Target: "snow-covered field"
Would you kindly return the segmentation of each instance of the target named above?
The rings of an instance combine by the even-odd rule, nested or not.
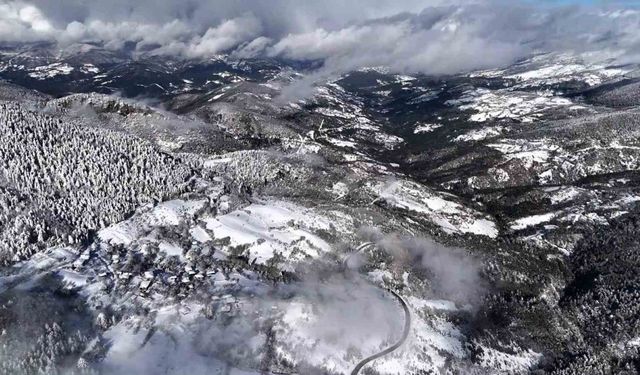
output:
[[[387,182],[380,181],[369,186],[377,195],[381,199],[391,206],[410,211],[423,215],[425,219],[440,227],[444,231],[448,233],[469,233],[491,237],[497,237],[498,230],[494,222],[489,218],[475,211],[456,202],[445,194],[432,191],[421,185],[407,180],[399,180]]]
[[[103,241],[118,244],[122,244],[127,245],[149,232],[155,227],[168,226],[177,226],[187,217],[191,217],[200,209],[204,206],[205,201],[201,200],[194,201],[174,200],[172,201],[164,202],[147,211],[135,216],[130,219],[106,228],[100,231],[98,235]]]
[[[474,112],[468,119],[473,122],[482,122],[508,119],[526,123],[530,123],[542,117],[546,112],[558,108],[569,108],[569,110],[576,111],[584,109],[582,106],[574,104],[568,99],[555,95],[549,91],[530,92],[526,91],[514,91],[510,89],[494,90],[480,88],[466,92],[461,98],[447,101],[448,105],[455,106],[460,110]]]
[[[330,219],[318,215],[309,210],[299,206],[282,201],[272,201],[259,204],[252,204],[239,210],[220,216],[202,218],[207,228],[215,238],[230,238],[230,246],[248,246],[251,260],[263,264],[278,253],[293,261],[302,260],[308,257],[317,257],[320,253],[329,251],[330,245],[312,232],[319,230],[330,230]]]
[[[61,75],[68,75],[76,69],[68,64],[58,63],[54,63],[49,65],[36,67],[29,75],[31,77],[39,80],[43,80],[55,77]]]

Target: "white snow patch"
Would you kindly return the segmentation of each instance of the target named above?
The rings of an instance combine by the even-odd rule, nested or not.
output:
[[[461,110],[469,110],[477,112],[471,115],[470,121],[479,122],[483,122],[491,120],[511,119],[521,122],[532,122],[541,117],[545,111],[556,108],[569,106],[573,104],[569,99],[555,96],[551,91],[527,92],[529,91],[514,91],[509,89],[493,90],[482,88],[464,92],[463,96],[458,99],[446,101],[446,104],[456,106]]]
[[[43,80],[55,77],[59,75],[69,75],[74,69],[73,67],[67,64],[59,63],[54,63],[46,66],[41,66],[34,68],[32,72],[28,74],[31,77],[39,80]]]
[[[100,69],[95,66],[92,64],[84,64],[80,67],[80,71],[83,73],[88,74],[96,74],[100,72]],[[96,77],[93,78],[97,78],[97,75]]]
[[[180,200],[173,200],[158,204],[149,211],[134,216],[128,220],[115,224],[99,231],[98,235],[101,241],[127,245],[144,234],[144,232],[154,227],[161,226],[172,226],[179,225],[183,217],[192,215],[204,206],[205,200],[188,201]]]
[[[159,245],[159,250],[164,253],[168,256],[176,256],[184,260],[183,255],[183,249],[179,246],[173,243],[168,242],[166,241],[162,241]]]
[[[517,354],[506,353],[480,344],[482,351],[479,357],[480,363],[483,367],[494,370],[499,370],[500,373],[523,373],[528,370],[542,358],[542,354],[529,350],[525,351],[521,351]]]
[[[532,226],[547,222],[553,219],[557,215],[554,213],[545,213],[547,214],[534,215],[518,219],[512,222],[510,226],[512,230],[521,230],[526,228]]]
[[[628,341],[627,344],[629,346],[636,347],[640,347],[640,337],[638,337]]]
[[[199,226],[196,226],[190,229],[190,233],[195,240],[199,242],[206,242],[212,239],[205,229]]]
[[[277,328],[285,333],[286,339],[277,344],[279,353],[295,362],[302,360],[307,363],[322,368],[328,372],[346,374],[350,372],[359,360],[366,356],[376,353],[396,341],[402,330],[402,311],[393,298],[376,287],[365,284],[356,284],[344,283],[340,285],[329,282],[318,291],[313,291],[309,293],[318,293],[322,302],[310,301],[303,295],[296,297],[284,307],[284,314]],[[357,348],[360,353],[355,356],[344,355],[352,348]]]
[[[427,123],[425,124],[420,124],[415,127],[413,133],[415,134],[428,133],[432,132],[437,129],[442,127],[444,125],[437,123]]]
[[[628,71],[617,68],[607,68],[601,65],[587,65],[580,63],[559,63],[507,76],[506,78],[515,79],[522,82],[521,86],[526,87],[556,84],[573,80],[582,81],[591,86],[597,85],[608,79],[625,74]]]
[[[335,196],[337,200],[347,195],[349,192],[348,186],[343,182],[336,182],[332,187],[331,191],[334,196]]]
[[[416,183],[404,180],[400,180],[388,184],[378,183],[370,186],[379,197],[383,199],[389,204],[396,207],[423,214],[431,221],[442,228],[446,233],[471,233],[495,238],[498,234],[498,230],[494,222],[475,211],[464,206],[459,203],[446,199],[441,195]]]
[[[357,149],[358,147],[357,143],[352,141],[347,140],[343,140],[332,138],[328,138],[327,140],[334,145],[340,147],[350,148]]]
[[[500,135],[504,132],[505,128],[501,126],[495,126],[491,127],[487,127],[471,131],[464,134],[456,137],[455,141],[459,142],[463,142],[478,141],[483,140],[487,138],[494,137]]]
[[[67,269],[63,269],[57,272],[62,277],[64,282],[68,283],[76,287],[80,287],[87,284],[87,276]]]
[[[282,201],[274,201],[261,204],[252,204],[243,209],[234,211],[222,216],[205,218],[206,228],[213,232],[214,237],[219,239],[229,237],[231,246],[247,245],[252,260],[262,264],[272,258],[277,251],[286,257],[300,260],[307,256],[317,256],[322,251],[330,251],[330,245],[312,232],[317,229],[329,229],[331,221],[315,213],[311,210],[294,204]]]
[[[563,187],[565,188],[556,189],[556,188],[548,191],[553,193],[550,197],[551,203],[555,205],[558,204],[565,203],[571,201],[580,195],[585,189],[581,189],[574,187]]]

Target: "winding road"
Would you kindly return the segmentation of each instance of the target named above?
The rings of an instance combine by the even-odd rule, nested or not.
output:
[[[393,290],[385,288],[385,290],[392,294],[399,302],[403,309],[404,313],[404,328],[402,336],[396,343],[380,352],[379,352],[364,359],[357,364],[351,372],[351,375],[358,375],[361,370],[367,365],[375,360],[393,352],[403,345],[409,335],[411,326],[411,314],[407,304],[401,296]],[[346,269],[348,261],[350,257],[371,246],[376,246],[372,243],[368,242],[359,246],[354,253],[345,259],[344,264]]]
[[[386,289],[397,298],[401,305],[404,311],[405,317],[405,323],[402,337],[400,339],[398,342],[386,349],[380,352],[370,356],[364,359],[356,365],[356,367],[352,370],[351,375],[357,375],[364,366],[375,360],[393,352],[403,345],[407,338],[410,332],[411,324],[411,315],[407,305],[403,298],[398,294],[392,290]]]

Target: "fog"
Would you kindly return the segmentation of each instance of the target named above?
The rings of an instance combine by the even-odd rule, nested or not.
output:
[[[488,287],[481,275],[481,261],[471,256],[465,249],[444,246],[430,239],[410,236],[388,235],[378,240],[378,245],[392,257],[395,267],[402,269],[409,269],[417,267],[421,267],[428,272],[427,278],[431,283],[434,295],[425,297],[432,297],[448,299],[463,305],[475,305],[479,304]]]
[[[100,340],[91,340],[96,337],[97,312],[88,311],[80,299],[76,303],[82,315],[23,315],[24,325],[40,329],[49,318],[56,318],[62,327],[72,326],[81,321],[85,322],[87,335],[75,338],[79,351],[104,353],[104,358],[90,365],[103,374],[119,374],[123,373],[154,374],[161,372],[169,374],[192,374],[225,373],[232,368],[251,369],[272,369],[282,356],[293,359],[301,373],[309,373],[327,366],[339,373],[347,373],[362,358],[374,354],[398,341],[403,331],[404,313],[396,298],[382,287],[369,281],[359,270],[370,261],[364,252],[359,252],[344,264],[329,260],[318,260],[300,266],[297,281],[285,283],[271,283],[250,277],[232,286],[214,292],[205,290],[199,291],[186,301],[159,306],[142,315],[124,309],[115,324],[99,334]],[[459,306],[478,305],[485,290],[480,270],[481,263],[462,249],[447,247],[425,238],[383,233],[375,228],[361,228],[359,236],[363,241],[371,241],[391,260],[387,264],[400,278],[406,271],[415,274],[422,270],[427,273],[419,276],[431,286],[425,294],[410,293],[418,299],[452,300]],[[14,359],[8,365],[19,367],[30,354],[24,351],[35,344],[17,336],[0,354]],[[52,286],[50,300],[56,302],[55,294],[63,285]],[[43,308],[55,312],[50,302],[43,303]],[[74,331],[66,330],[60,335],[71,335]],[[71,368],[68,374],[77,373],[76,368]],[[399,292],[408,297],[408,290]],[[60,358],[52,357],[52,364]]]
[[[335,274],[329,277],[309,276],[303,280],[291,284],[272,286],[261,284],[246,286],[243,291],[235,294],[237,310],[229,313],[217,313],[213,319],[206,319],[200,312],[208,308],[195,301],[183,303],[182,307],[165,308],[154,320],[155,332],[145,346],[140,345],[147,330],[133,331],[133,324],[128,328],[112,328],[109,336],[113,339],[107,356],[99,365],[102,374],[117,374],[133,372],[140,374],[182,374],[186,372],[196,375],[223,372],[231,368],[252,369],[276,368],[274,351],[292,358],[300,367],[301,373],[313,373],[306,369],[318,369],[330,363],[342,372],[347,372],[362,357],[376,353],[400,337],[403,325],[403,311],[392,296],[359,277]],[[126,320],[118,326],[127,327]]]

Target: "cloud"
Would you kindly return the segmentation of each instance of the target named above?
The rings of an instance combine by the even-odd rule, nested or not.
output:
[[[48,40],[65,45],[80,42],[102,42],[108,48],[118,49],[133,42],[138,52],[171,55],[189,59],[209,58],[221,53],[230,53],[238,59],[263,56],[321,62],[322,68],[288,89],[291,96],[307,92],[314,82],[365,66],[386,66],[399,73],[452,74],[476,69],[500,67],[537,52],[562,52],[585,53],[592,58],[609,59],[624,63],[637,62],[640,56],[640,11],[619,4],[608,8],[570,6],[537,6],[529,2],[473,1],[408,0],[404,1],[380,0],[329,0],[322,2],[287,0],[262,1],[258,0],[159,0],[124,1],[68,0],[62,3],[45,0],[0,0],[0,41],[10,42]]]
[[[6,41],[12,42],[25,41],[34,41],[39,39],[38,35],[47,35],[54,29],[45,16],[37,7],[27,4],[12,2],[0,2],[0,39]]]
[[[255,32],[262,30],[265,37],[278,39],[290,33],[300,33],[320,27],[334,29],[370,18],[386,16],[408,10],[419,10],[422,1],[408,0],[400,4],[390,0],[353,0],[349,2],[330,0],[321,3],[290,0],[272,0],[267,2],[259,0],[140,0],[133,2],[126,0],[114,0],[106,2],[95,0],[66,0],[62,2],[54,2],[47,0],[0,0],[0,23],[3,27],[0,31],[0,41],[10,41],[54,40],[60,41],[100,40],[115,47],[125,41],[147,45],[156,42],[163,47],[176,43],[191,43],[202,44],[199,48],[204,53],[251,41]],[[439,0],[430,0],[435,4]]]
[[[486,34],[486,28],[493,23],[490,19],[478,20],[463,8],[453,7],[424,9],[420,14],[407,14],[332,31],[320,29],[300,34],[291,34],[280,40],[268,50],[268,55],[298,60],[320,60],[324,62],[322,69],[306,79],[286,89],[283,95],[287,97],[306,96],[299,93],[308,90],[311,83],[352,70],[367,66],[385,66],[396,72],[407,73],[452,74],[475,69],[503,66],[532,51],[525,47],[520,39],[506,39]]]
[[[252,368],[266,370],[275,365],[272,351],[295,362],[301,374],[326,373],[319,370],[328,367],[340,373],[348,373],[358,359],[377,352],[398,340],[403,331],[404,319],[403,310],[392,296],[358,277],[347,278],[337,274],[326,280],[310,280],[274,286],[261,284],[247,285],[243,291],[235,291],[232,303],[230,298],[211,300],[205,307],[199,302],[183,302],[192,312],[209,311],[215,317],[208,319],[201,314],[182,314],[179,308],[164,307],[153,323],[155,330],[147,344],[132,351],[124,350],[130,342],[139,342],[146,332],[136,332],[124,322],[104,334],[113,340],[111,347],[98,369],[105,374],[210,374],[226,367]]]
[[[318,60],[323,62],[323,67],[307,78],[287,88],[283,94],[286,99],[304,95],[315,82],[366,66],[385,66],[397,73],[422,73],[431,75],[454,74],[479,69],[502,67],[535,53],[556,52],[579,54],[595,60],[622,63],[637,62],[640,49],[640,13],[636,11],[608,11],[575,7],[543,8],[503,5],[499,9],[493,4],[427,8],[416,14],[408,13],[351,26],[337,30],[318,29],[305,33],[287,35],[267,50],[271,56],[302,60]]]
[[[403,270],[415,267],[420,267],[428,271],[428,278],[432,284],[433,291],[439,297],[446,298],[464,304],[478,305],[487,290],[487,285],[481,274],[481,263],[462,249],[444,246],[430,239],[424,238],[393,235],[383,237],[378,242],[378,246],[392,256],[395,266]]]
[[[208,28],[202,36],[195,36],[186,41],[174,41],[171,39],[172,33],[153,41],[143,40],[145,44],[159,44],[164,46],[156,49],[155,53],[160,54],[180,55],[189,58],[203,58],[210,57],[230,49],[259,36],[262,30],[261,21],[252,15],[248,14],[237,18],[226,20],[217,26]],[[173,35],[185,35],[184,31],[179,28],[181,24],[176,27],[178,32]],[[170,42],[162,43],[167,40]]]
[[[272,39],[262,36],[255,39],[250,42],[246,43],[233,52],[233,56],[236,58],[243,59],[254,58],[260,56],[267,47],[272,43]]]

